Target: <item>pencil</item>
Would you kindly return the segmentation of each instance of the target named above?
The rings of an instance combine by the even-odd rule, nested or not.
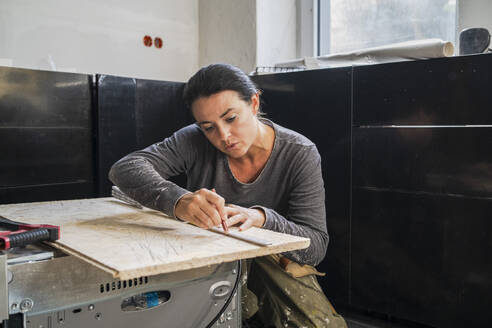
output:
[[[226,223],[224,218],[221,215],[221,221],[222,227],[224,231],[224,232],[228,233],[229,231]],[[216,192],[215,188],[212,188],[212,190],[215,194]]]

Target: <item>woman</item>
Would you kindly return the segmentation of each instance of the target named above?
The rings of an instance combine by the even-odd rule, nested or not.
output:
[[[196,123],[181,129],[163,141],[128,155],[113,165],[108,177],[124,192],[144,205],[206,229],[223,224],[225,228],[238,224],[241,231],[252,226],[309,238],[312,244],[306,249],[288,252],[278,256],[258,258],[248,263],[249,272],[247,286],[243,286],[243,318],[258,322],[263,326],[288,327],[345,327],[345,321],[334,311],[318,285],[315,274],[320,274],[313,267],[321,262],[325,255],[328,239],[325,214],[324,191],[319,154],[314,144],[303,136],[260,117],[260,93],[249,77],[236,67],[223,64],[215,64],[200,69],[186,84],[184,92],[185,103],[190,108]],[[166,179],[184,172],[187,176],[187,189],[182,188]]]

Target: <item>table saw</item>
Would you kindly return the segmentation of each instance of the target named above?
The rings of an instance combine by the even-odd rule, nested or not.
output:
[[[237,287],[240,272],[238,261],[178,272],[120,280],[90,264],[73,256],[64,254],[47,246],[38,245],[26,247],[21,251],[9,252],[0,256],[0,287],[2,314],[2,319],[11,318],[3,323],[5,328],[20,327],[50,328],[62,327],[206,327],[214,323],[212,327],[240,327],[240,291]]]
[[[148,209],[137,209],[113,198],[0,205],[0,214],[8,219],[33,224],[60,225],[61,239],[48,244],[36,244],[3,252],[0,256],[0,317],[4,328],[21,327],[51,328],[61,327],[241,327],[240,283],[240,260],[307,247],[309,243],[308,239],[255,228],[243,234],[270,241],[268,246],[262,246],[189,225]]]

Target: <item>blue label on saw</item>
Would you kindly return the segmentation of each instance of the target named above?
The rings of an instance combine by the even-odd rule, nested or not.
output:
[[[156,292],[148,292],[150,293],[145,293],[145,295],[147,302],[147,308],[151,308],[159,305],[159,300],[158,293]]]

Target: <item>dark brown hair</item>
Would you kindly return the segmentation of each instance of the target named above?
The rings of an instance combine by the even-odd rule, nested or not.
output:
[[[251,102],[251,97],[260,91],[257,87],[245,73],[237,67],[227,64],[212,64],[202,68],[190,78],[185,86],[183,94],[184,101],[187,107],[191,109],[193,102],[202,97],[208,97],[219,92],[229,90],[236,91],[241,99],[249,103]]]

